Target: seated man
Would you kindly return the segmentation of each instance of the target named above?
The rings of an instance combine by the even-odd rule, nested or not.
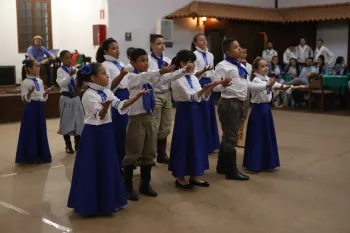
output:
[[[41,63],[40,64],[44,65],[48,65],[52,63],[56,58],[53,54],[49,52],[46,48],[42,46],[42,41],[43,41],[42,37],[37,35],[33,39],[33,45],[30,46],[27,51],[28,57],[28,58],[32,60],[36,60]],[[45,56],[46,54],[46,58]]]

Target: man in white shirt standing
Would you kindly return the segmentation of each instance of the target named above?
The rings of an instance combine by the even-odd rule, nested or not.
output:
[[[296,47],[296,51],[295,52],[297,60],[299,66],[299,70],[303,70],[302,69],[305,65],[306,59],[310,57],[313,57],[314,54],[312,49],[311,48],[311,47],[306,44],[306,40],[303,38],[300,39],[300,44]]]
[[[296,58],[296,56],[294,52],[295,51],[295,47],[292,45],[290,45],[286,50],[283,55],[283,61],[286,66],[290,65],[289,64],[290,59],[295,58]]]
[[[262,58],[268,62],[268,64],[270,64],[272,60],[272,57],[277,56],[278,56],[278,55],[277,51],[273,49],[273,45],[272,42],[268,42],[267,47],[268,48],[264,50],[262,54]]]
[[[315,63],[316,63],[318,58],[320,55],[324,55],[325,58],[325,62],[328,66],[332,66],[335,60],[335,56],[328,48],[323,45],[323,41],[322,39],[318,39],[317,43],[317,47],[315,51],[314,62]]]

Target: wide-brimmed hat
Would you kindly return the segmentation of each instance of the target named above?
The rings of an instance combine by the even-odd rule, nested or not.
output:
[[[39,39],[43,41],[43,38],[39,35],[35,35],[37,36],[34,36],[33,40],[38,39]]]

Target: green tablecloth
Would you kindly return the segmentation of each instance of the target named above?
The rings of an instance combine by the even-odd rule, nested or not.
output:
[[[342,76],[337,75],[337,76],[328,75],[324,75],[323,78],[323,84],[324,88],[328,90],[332,90],[338,93],[344,94],[346,88],[348,88],[349,76],[345,75],[340,75]]]
[[[292,80],[290,75],[288,73],[284,73],[283,75],[282,73],[282,78],[286,83],[291,81]]]

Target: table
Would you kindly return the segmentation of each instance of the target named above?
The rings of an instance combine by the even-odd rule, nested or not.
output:
[[[323,85],[324,89],[331,90],[332,90],[343,95],[344,95],[345,91],[348,87],[348,83],[350,79],[348,75],[324,75],[323,78]]]
[[[283,80],[287,83],[291,81],[292,80],[291,76],[287,73],[284,73],[281,75]]]

